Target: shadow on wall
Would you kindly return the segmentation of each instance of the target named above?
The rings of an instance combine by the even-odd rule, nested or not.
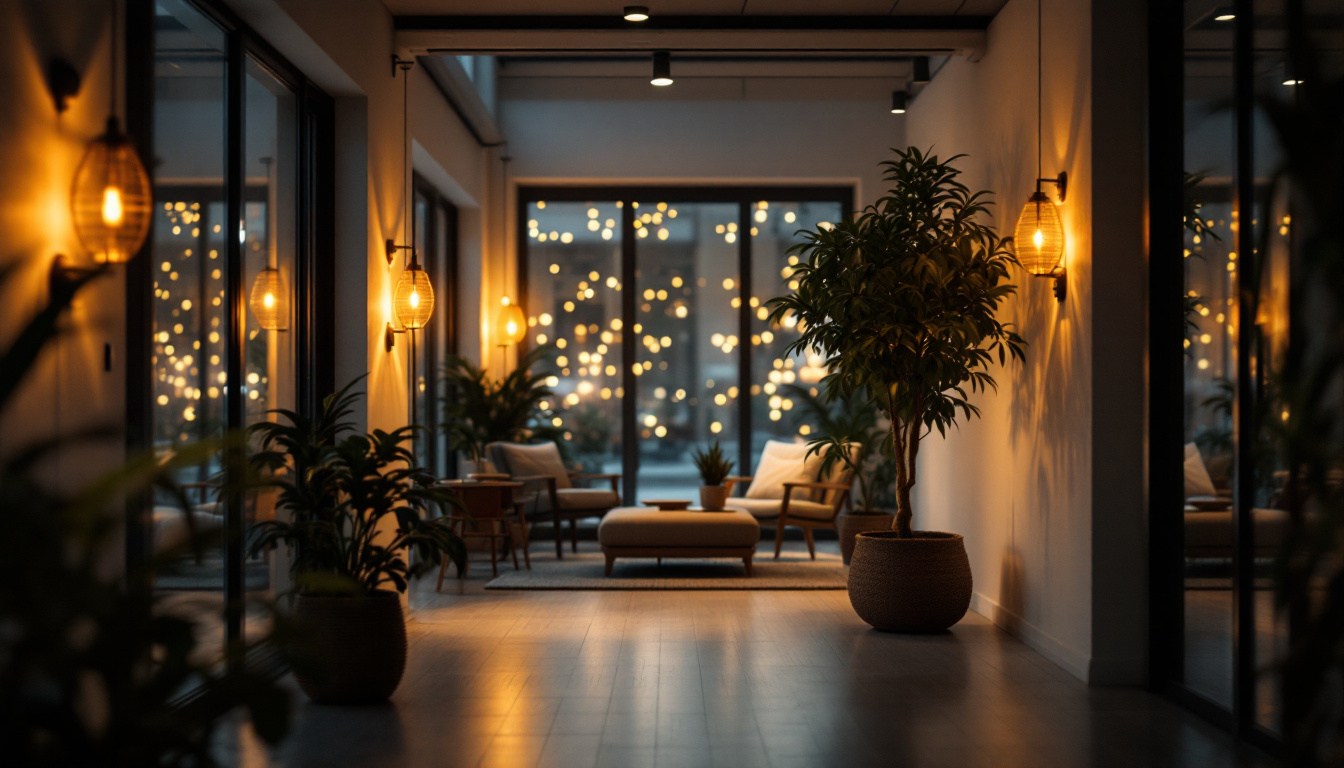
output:
[[[55,3],[41,2],[25,2],[20,4],[25,18],[26,33],[21,38],[30,41],[37,59],[36,64],[44,71],[51,58],[62,58],[68,61],[80,75],[84,82],[78,98],[87,92],[91,61],[96,56],[106,56],[106,49],[100,43],[106,29],[107,19],[103,13],[90,13],[82,9],[83,3],[66,4],[71,6],[68,13],[53,12]],[[80,12],[75,12],[75,6],[81,6]]]
[[[1004,549],[1000,572],[1000,592],[998,600],[1002,610],[994,619],[995,623],[1010,633],[1017,633],[1025,610],[1025,575],[1019,552],[1012,546]]]

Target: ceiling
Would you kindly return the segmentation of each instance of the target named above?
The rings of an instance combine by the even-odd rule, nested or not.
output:
[[[643,0],[653,16],[790,16],[994,16],[1008,0],[666,0],[660,3],[655,0]],[[627,3],[622,0],[383,0],[390,11],[397,16],[434,15],[525,16],[619,16]]]

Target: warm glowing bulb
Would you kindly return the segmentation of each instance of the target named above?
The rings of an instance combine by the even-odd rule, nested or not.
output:
[[[1044,233],[1038,228],[1034,233],[1032,238],[1034,246],[1038,251],[1042,249],[1044,242]]]
[[[263,299],[263,304],[265,308],[270,309],[274,308],[275,304],[275,298],[273,293],[267,292]]]
[[[418,308],[420,303],[420,297],[418,291],[411,291],[408,301],[411,308],[414,309]]]
[[[118,227],[122,224],[124,213],[121,190],[116,186],[110,185],[104,188],[102,210],[102,217],[104,224],[110,227]]]

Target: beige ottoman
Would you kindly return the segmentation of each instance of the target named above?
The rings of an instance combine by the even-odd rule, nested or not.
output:
[[[607,513],[598,527],[598,539],[606,559],[605,575],[610,576],[617,557],[729,557],[742,559],[748,576],[752,575],[752,561],[760,535],[759,522],[747,511],[731,509],[719,512],[687,511],[665,511],[648,508],[616,508]]]

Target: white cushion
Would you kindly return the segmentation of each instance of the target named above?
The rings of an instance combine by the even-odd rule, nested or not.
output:
[[[570,480],[557,446],[552,441],[533,445],[508,443],[500,446],[509,474],[515,476],[550,476],[556,478],[556,488],[565,489],[572,487]]]
[[[1184,472],[1186,497],[1201,496],[1216,496],[1216,490],[1198,448],[1195,443],[1187,443],[1185,447]]]
[[[783,499],[766,499],[730,498],[725,507],[745,510],[757,519],[768,520],[777,518],[783,503]],[[832,506],[796,497],[801,492],[796,490],[789,504],[789,517],[814,520],[831,520],[836,512]]]
[[[566,488],[557,490],[557,502],[561,511],[574,511],[585,510],[604,511],[620,505],[620,497],[616,492],[609,489],[591,488]]]
[[[805,461],[808,446],[804,443],[799,443],[770,440],[766,444],[745,497],[749,499],[783,499],[785,482],[808,482],[813,480],[821,462],[820,456]]]

